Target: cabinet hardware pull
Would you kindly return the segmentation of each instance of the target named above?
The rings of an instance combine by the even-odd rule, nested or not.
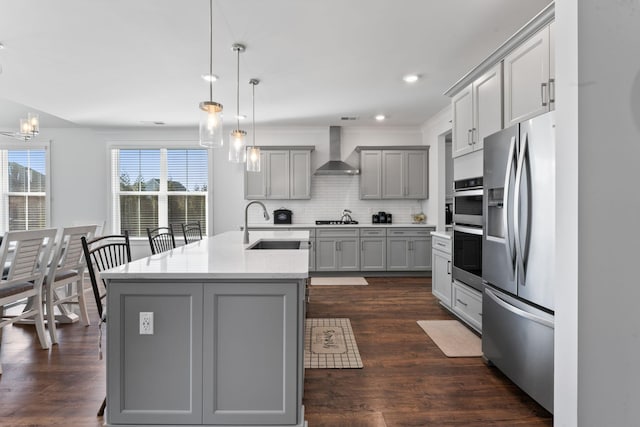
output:
[[[547,102],[545,98],[545,96],[547,93],[547,83],[541,83],[541,92],[542,106],[545,107],[547,106]]]
[[[440,242],[435,243],[439,246],[445,247],[446,245]]]
[[[476,138],[476,133],[477,129],[475,127],[471,129],[471,138],[472,144],[476,144],[477,143]]]
[[[456,300],[457,302],[465,307],[467,307],[468,304],[464,302],[457,298]]]
[[[338,241],[336,241],[335,244],[335,250],[338,251],[339,250],[338,245]]]
[[[555,80],[554,78],[550,78],[549,81],[549,104],[554,103],[555,103]]]
[[[469,129],[468,132],[468,139],[467,137],[468,141],[468,145],[472,145],[471,135],[472,129]]]
[[[449,259],[447,262],[447,274],[450,275],[451,275],[451,262]]]

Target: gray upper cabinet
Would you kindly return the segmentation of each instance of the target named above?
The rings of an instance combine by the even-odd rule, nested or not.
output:
[[[553,42],[553,22],[539,31],[504,58],[505,113],[505,127],[544,113],[553,109],[555,104],[555,64],[550,55],[555,51],[551,46]]]
[[[367,150],[360,153],[360,167],[361,171],[360,178],[360,199],[382,199],[382,152],[379,150]]]
[[[291,150],[290,152],[290,199],[311,199],[311,175],[310,150]]]
[[[457,157],[483,148],[483,138],[501,129],[502,129],[502,64],[497,64],[452,98],[453,130],[453,157]]]
[[[261,147],[261,172],[245,172],[245,199],[250,200],[279,199],[311,199],[311,172],[310,157],[313,146],[288,149],[281,147]]]
[[[369,147],[359,147],[361,163],[360,188],[360,199],[428,199],[428,146],[414,146],[412,147],[399,147],[395,149],[373,149]]]

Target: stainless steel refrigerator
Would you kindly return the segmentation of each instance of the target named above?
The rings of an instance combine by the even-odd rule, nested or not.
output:
[[[482,266],[484,290],[483,297],[483,322],[482,345],[484,357],[495,366],[548,411],[553,412],[554,304],[555,220],[555,115],[551,112],[526,121],[484,138],[483,257]]]

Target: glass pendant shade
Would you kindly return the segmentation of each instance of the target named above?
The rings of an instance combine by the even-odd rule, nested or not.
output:
[[[222,112],[223,108],[221,104],[209,101],[200,102],[200,109],[199,140],[201,146],[212,148],[219,148],[223,146],[223,129]]]
[[[249,172],[260,172],[260,148],[255,146],[247,147],[247,157],[246,170]]]
[[[229,154],[229,161],[236,163],[244,163],[247,157],[246,154],[246,132],[242,130],[237,129],[232,131],[230,135]]]

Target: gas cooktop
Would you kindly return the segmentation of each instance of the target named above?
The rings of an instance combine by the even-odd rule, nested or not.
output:
[[[335,220],[317,220],[315,221],[316,225],[341,225],[358,224],[358,221],[353,220],[349,221]]]

